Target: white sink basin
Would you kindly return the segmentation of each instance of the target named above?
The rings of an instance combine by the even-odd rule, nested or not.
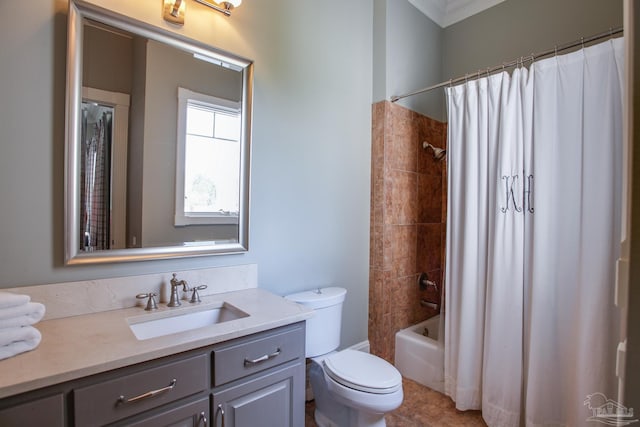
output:
[[[138,340],[144,340],[186,331],[221,323],[246,317],[250,315],[227,303],[222,303],[193,308],[168,310],[163,312],[133,317],[127,319],[130,328]]]

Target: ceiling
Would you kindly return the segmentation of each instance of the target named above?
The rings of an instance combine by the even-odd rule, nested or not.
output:
[[[407,0],[428,17],[442,27],[446,27],[498,4],[506,0]]]

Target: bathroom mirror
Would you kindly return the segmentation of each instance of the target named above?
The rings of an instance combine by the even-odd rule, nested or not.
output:
[[[69,5],[67,67],[65,183],[65,263],[85,264],[238,253],[248,250],[249,187],[253,65],[251,61],[143,22],[135,20],[81,0],[71,0]]]

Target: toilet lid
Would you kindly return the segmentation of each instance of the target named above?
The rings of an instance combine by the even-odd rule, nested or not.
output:
[[[329,356],[324,360],[325,372],[335,381],[345,386],[358,390],[371,393],[380,394],[393,393],[402,387],[402,378],[397,369],[386,361],[376,356],[360,351],[347,349]]]

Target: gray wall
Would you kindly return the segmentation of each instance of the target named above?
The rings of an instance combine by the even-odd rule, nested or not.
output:
[[[204,225],[180,227],[174,226],[175,202],[176,153],[178,103],[178,88],[181,87],[196,92],[234,101],[240,101],[242,94],[242,74],[236,71],[218,66],[195,58],[190,54],[161,43],[149,41],[147,48],[146,96],[143,171],[142,232],[138,239],[142,241],[143,247],[152,246],[160,246],[190,241],[238,238],[238,225]],[[128,242],[132,242],[131,235]]]
[[[386,64],[383,77],[376,75],[376,100],[386,99],[404,88],[390,86],[407,79],[424,64],[425,80],[405,85],[408,91],[562,42],[621,24],[621,0],[510,0],[440,32],[404,0],[376,0],[375,64],[372,29],[374,3],[369,0],[329,1],[322,4],[292,0],[245,2],[229,19],[191,1],[187,5],[186,25],[179,30],[161,20],[161,2],[133,2],[129,0],[91,0],[97,4],[256,60],[255,83],[250,252],[240,255],[122,264],[94,267],[64,267],[63,262],[63,197],[66,0],[14,2],[10,13],[0,14],[0,34],[4,44],[0,52],[0,213],[0,288],[257,262],[260,286],[281,294],[328,284],[344,286],[349,292],[344,312],[343,344],[348,345],[366,339],[368,303],[368,266],[372,65]],[[411,37],[411,26],[424,19],[425,29],[416,28],[416,38]],[[436,77],[437,63],[442,64],[442,73]],[[437,112],[431,113],[427,106],[424,113],[437,118]],[[385,24],[384,35],[379,34],[381,22]]]
[[[442,80],[442,29],[406,0],[375,0],[374,35],[374,101],[389,100],[392,96],[403,94],[438,83]],[[399,100],[399,104],[420,113],[439,120],[443,120],[445,108],[443,91],[433,91]]]
[[[137,36],[133,40],[133,57],[132,64],[133,72],[130,105],[130,113],[127,168],[127,212],[126,225],[127,247],[142,247],[142,238],[137,238],[134,246],[132,236],[142,237],[142,219],[144,156],[144,142],[145,132],[144,125],[145,114],[147,55],[147,39]]]
[[[467,73],[473,73],[519,57],[553,48],[555,46],[608,30],[612,27],[622,26],[622,0],[508,0],[478,14],[445,28],[443,38],[443,80],[463,76]]]
[[[132,89],[132,74],[133,42],[132,38],[126,35],[97,28],[91,25],[87,25],[84,30],[83,45],[83,53],[82,86],[110,91],[130,94]]]
[[[373,101],[389,100],[393,95],[400,95],[489,67],[529,54],[553,48],[557,44],[565,43],[622,25],[622,0],[508,0],[471,17],[443,29],[420,12],[406,0],[374,0],[374,6]],[[443,89],[438,89],[398,101],[401,105],[433,118],[446,121],[446,104]]]
[[[0,288],[248,263],[258,263],[259,286],[281,294],[326,285],[340,285],[348,289],[344,315],[343,346],[367,339],[372,59],[372,32],[373,6],[370,0],[330,1],[321,4],[291,0],[245,2],[229,19],[195,2],[187,2],[186,26],[177,29],[161,20],[161,1],[92,0],[98,4],[255,60],[255,79],[250,246],[248,254],[97,266],[63,266],[63,187],[66,21],[67,0],[32,0],[13,4],[10,12],[0,16],[0,35],[4,45],[0,52],[0,283]]]

